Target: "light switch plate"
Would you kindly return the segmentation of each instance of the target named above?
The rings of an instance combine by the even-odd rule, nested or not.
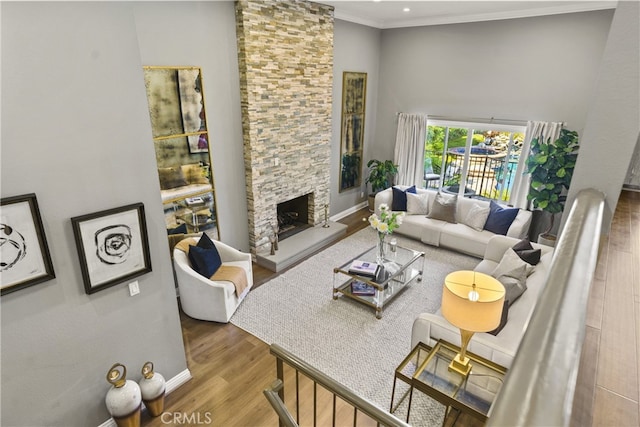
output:
[[[138,281],[133,281],[135,282],[129,283],[129,288],[130,296],[134,296],[140,293],[139,285]]]

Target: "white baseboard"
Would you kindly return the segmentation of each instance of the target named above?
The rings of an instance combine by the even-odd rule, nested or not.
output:
[[[367,201],[365,201],[353,207],[343,211],[335,215],[330,217],[330,220],[336,222],[345,217],[351,214],[356,212],[361,209],[369,205]]]
[[[191,379],[192,377],[189,369],[185,369],[177,375],[166,381],[166,396],[172,392]],[[110,419],[97,426],[100,427],[118,427],[112,417]],[[142,407],[142,411],[146,410],[143,402]]]

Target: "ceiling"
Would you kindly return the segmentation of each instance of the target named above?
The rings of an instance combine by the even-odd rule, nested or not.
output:
[[[317,2],[333,6],[335,10],[335,18],[382,29],[393,28],[458,23],[496,20],[596,10],[615,8],[617,1],[485,1],[480,0],[468,1],[442,1],[420,0],[407,1],[395,0],[361,0],[357,1],[339,0],[313,0]],[[411,9],[405,12],[405,8]]]

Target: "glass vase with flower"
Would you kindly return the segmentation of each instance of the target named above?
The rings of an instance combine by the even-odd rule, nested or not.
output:
[[[388,205],[384,203],[379,205],[380,217],[375,213],[369,216],[368,220],[371,227],[377,231],[378,239],[376,257],[379,264],[384,262],[386,254],[386,245],[385,240],[387,236],[392,234],[394,230],[400,226],[404,217],[404,212],[394,212],[390,210]]]

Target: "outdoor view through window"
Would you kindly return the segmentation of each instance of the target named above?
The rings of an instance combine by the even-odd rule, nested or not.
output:
[[[429,123],[425,145],[425,179],[427,188],[436,188],[444,192],[458,194],[463,183],[463,196],[505,201],[509,201],[524,138],[525,127],[521,126],[454,122],[433,122]]]

